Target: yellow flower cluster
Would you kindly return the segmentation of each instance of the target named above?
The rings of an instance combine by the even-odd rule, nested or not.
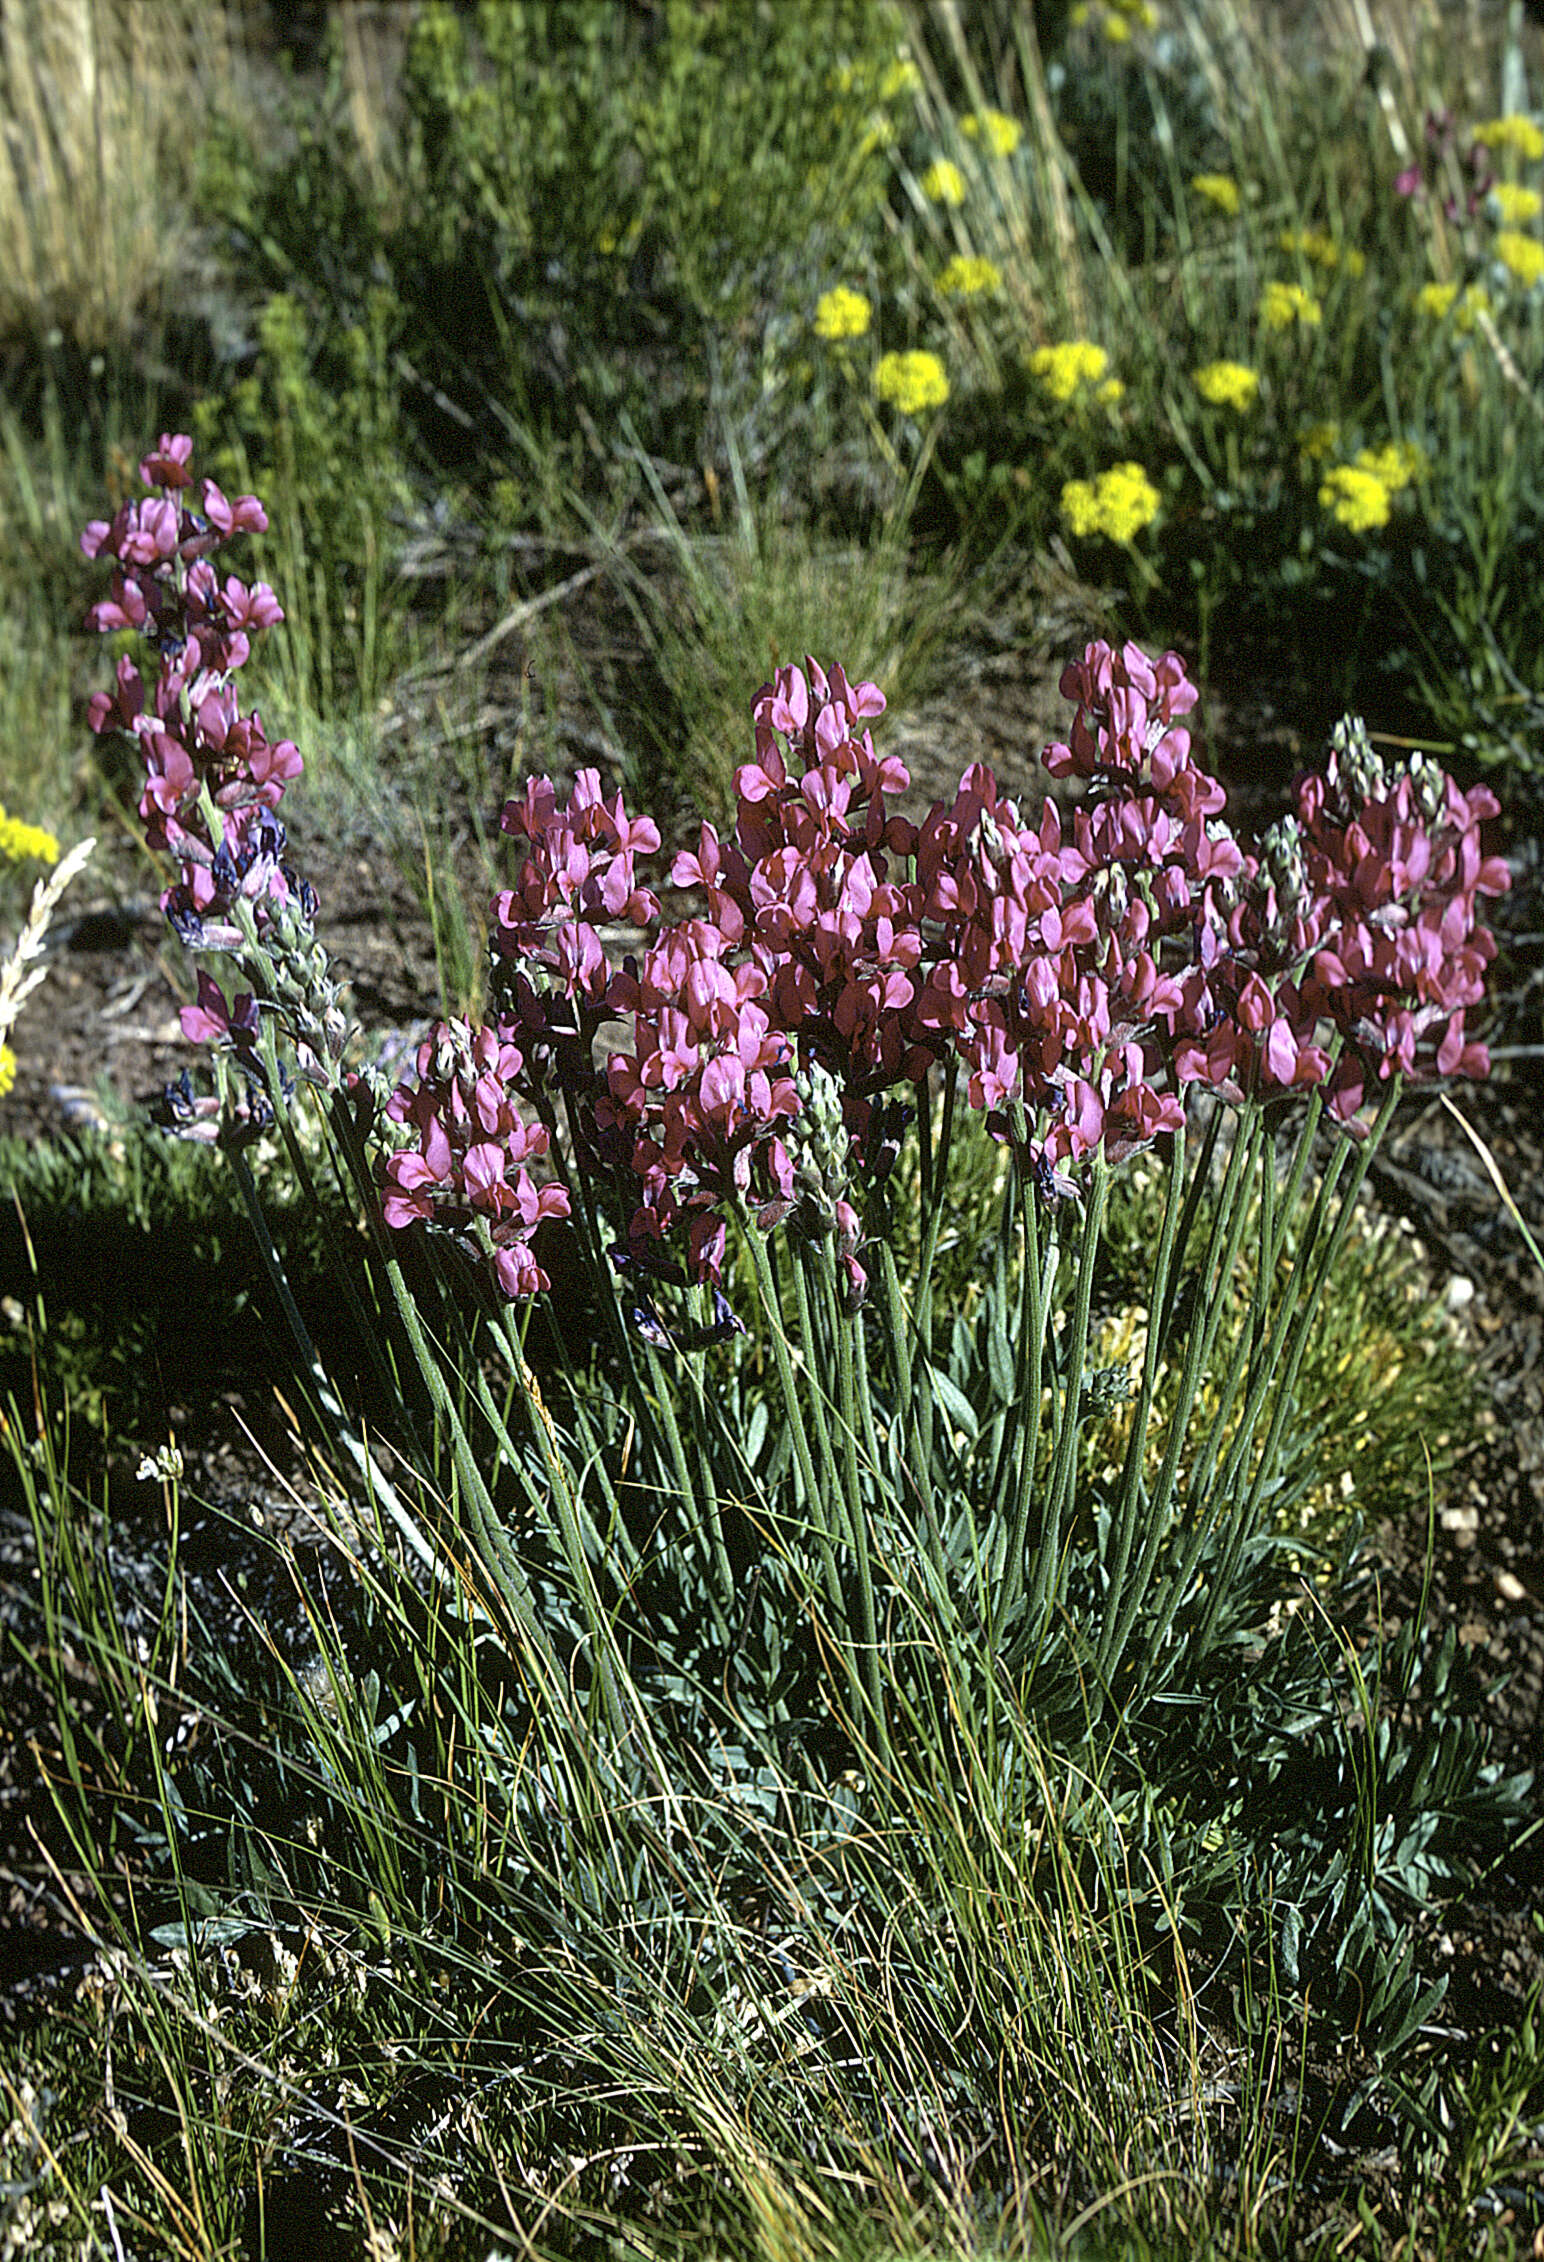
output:
[[[1028,367],[1054,401],[1063,405],[1070,402],[1082,383],[1094,384],[1104,377],[1108,368],[1108,354],[1090,341],[1078,340],[1037,348],[1028,358]]]
[[[1105,38],[1113,44],[1124,44],[1131,39],[1134,28],[1155,29],[1160,21],[1159,12],[1153,0],[1103,0],[1102,10],[1097,20]],[[1094,20],[1093,11],[1087,0],[1076,0],[1068,19],[1073,26],[1080,27]]]
[[[1331,468],[1320,487],[1319,501],[1341,525],[1354,532],[1370,532],[1389,523],[1392,499],[1425,470],[1426,460],[1422,451],[1408,442],[1393,442],[1378,450],[1361,450],[1351,463]]]
[[[958,166],[945,158],[934,162],[923,175],[920,184],[924,194],[930,201],[956,207],[963,203],[966,192],[965,179]]]
[[[15,1084],[17,1071],[17,1062],[15,1054],[8,1044],[0,1041],[0,1099],[7,1095]]]
[[[893,352],[884,355],[875,368],[874,385],[879,397],[896,407],[902,414],[914,416],[929,408],[940,406],[948,399],[950,389],[944,363],[931,352],[915,350],[903,353]]]
[[[58,840],[48,831],[11,816],[0,805],[0,856],[13,863],[35,858],[50,864],[57,862],[59,855]]]
[[[1507,272],[1526,288],[1531,288],[1544,278],[1544,241],[1515,230],[1506,229],[1498,232],[1492,245],[1495,255]]]
[[[817,303],[813,327],[818,337],[828,341],[839,341],[864,336],[870,327],[871,309],[869,300],[860,293],[839,286],[824,294]]]
[[[1060,510],[1073,535],[1083,540],[1098,535],[1120,544],[1127,544],[1157,515],[1160,497],[1141,465],[1130,461],[1116,464],[1092,482],[1075,478],[1061,488]]]
[[[1523,227],[1538,216],[1544,201],[1538,191],[1518,184],[1501,182],[1493,185],[1489,193],[1490,201],[1503,225],[1510,228]]]
[[[1319,489],[1319,504],[1331,511],[1337,522],[1353,532],[1367,532],[1387,525],[1391,514],[1391,491],[1375,473],[1357,465],[1340,465],[1329,471]]]
[[[1222,174],[1202,174],[1194,177],[1190,184],[1192,191],[1204,198],[1229,217],[1237,217],[1241,204],[1240,190],[1233,176]]]
[[[1204,400],[1214,407],[1230,407],[1241,412],[1253,405],[1259,390],[1260,382],[1259,373],[1244,364],[1222,360],[1204,366],[1193,372],[1193,381]]]
[[[1357,467],[1371,471],[1382,480],[1392,493],[1397,493],[1424,474],[1427,468],[1427,459],[1423,450],[1411,442],[1396,441],[1376,450],[1361,450],[1354,460]]]
[[[1273,330],[1287,330],[1296,324],[1311,328],[1321,322],[1322,310],[1318,300],[1300,286],[1273,280],[1266,285],[1260,303],[1260,315],[1265,328]]]
[[[939,289],[946,296],[968,297],[996,291],[1001,286],[1002,272],[992,260],[979,256],[955,255],[946,265],[939,276]]]
[[[1445,321],[1451,313],[1456,329],[1465,332],[1472,330],[1479,316],[1491,311],[1489,296],[1478,283],[1465,286],[1461,298],[1457,284],[1432,282],[1426,285],[1416,294],[1415,305],[1419,312],[1437,322]]]
[[[1526,162],[1537,162],[1544,157],[1544,132],[1531,118],[1513,113],[1474,127],[1474,138],[1490,149],[1512,149]]]
[[[905,55],[899,55],[887,67],[879,79],[876,90],[879,103],[889,104],[904,94],[913,93],[921,87],[921,75],[915,62]],[[831,86],[839,96],[848,97],[862,90],[864,84],[872,85],[872,80],[866,71],[860,83],[860,75],[850,63],[840,66],[832,75]]]
[[[1280,249],[1290,255],[1299,256],[1329,272],[1343,266],[1346,272],[1354,278],[1364,274],[1366,263],[1364,254],[1354,247],[1343,247],[1334,237],[1320,230],[1289,231],[1282,232],[1278,239]]]
[[[972,141],[983,140],[994,156],[1004,159],[1014,153],[1022,137],[1022,131],[1016,120],[999,110],[989,108],[961,119],[961,131]]]

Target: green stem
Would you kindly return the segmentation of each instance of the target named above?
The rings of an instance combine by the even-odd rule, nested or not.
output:
[[[767,1325],[806,1510],[815,1534],[829,1599],[840,1616],[846,1613],[822,1488],[817,1479],[793,1367],[781,1319],[781,1309],[766,1240],[742,1207],[739,1220],[757,1278],[764,1318]]]
[[[847,1518],[853,1548],[858,1585],[859,1631],[870,1710],[882,1750],[888,1745],[869,1544],[867,1505],[863,1497],[857,1448],[857,1421],[853,1335],[861,1326],[861,1318],[841,1312],[835,1254],[828,1242],[822,1249],[822,1267],[829,1319],[837,1351],[837,1417],[841,1425]]]
[[[1149,1530],[1136,1570],[1124,1595],[1107,1594],[1104,1626],[1096,1656],[1096,1668],[1107,1686],[1111,1683],[1173,1517],[1172,1498],[1179,1462],[1187,1439],[1191,1415],[1220,1321],[1224,1284],[1230,1275],[1245,1217],[1241,1191],[1258,1124],[1237,1120],[1228,1164],[1200,1275],[1198,1306],[1191,1319],[1177,1403],[1172,1416],[1166,1453],[1147,1508]]]
[[[1158,1316],[1165,1306],[1178,1234],[1185,1183],[1185,1133],[1182,1125],[1174,1137],[1164,1211],[1148,1309],[1148,1322],[1141,1383],[1132,1423],[1115,1515],[1113,1548],[1109,1561],[1105,1593],[1114,1598],[1123,1590],[1139,1518],[1147,1502],[1142,1479],[1148,1429],[1160,1368],[1160,1330]]]
[[[1043,1414],[1045,1338],[1060,1259],[1059,1237],[1053,1220],[1042,1258],[1039,1217],[1032,1180],[1019,1179],[1024,1223],[1023,1282],[1023,1313],[1018,1350],[1018,1388],[1014,1414],[1018,1455],[1012,1492],[1011,1526],[996,1618],[997,1627],[1004,1625],[1023,1588],[1030,1510],[1033,1496]]]
[[[884,1311],[896,1396],[892,1422],[892,1441],[903,1488],[909,1483],[914,1494],[930,1561],[942,1593],[947,1580],[946,1561],[933,1498],[933,1474],[930,1464],[921,1457],[921,1435],[914,1418],[915,1368],[912,1357],[910,1324],[906,1317],[893,1248],[887,1240],[881,1246],[881,1273],[885,1294]],[[912,1467],[908,1473],[907,1454],[912,1456]]]
[[[1030,1624],[1038,1633],[1054,1600],[1059,1599],[1062,1530],[1075,1492],[1078,1422],[1088,1338],[1093,1280],[1102,1237],[1109,1170],[1102,1148],[1094,1156],[1088,1188],[1071,1332],[1063,1351],[1059,1427],[1029,1605]]]
[[[1225,1584],[1234,1571],[1276,1468],[1282,1433],[1294,1408],[1297,1379],[1327,1283],[1347,1239],[1358,1195],[1401,1096],[1401,1078],[1394,1076],[1373,1124],[1361,1144],[1350,1180],[1342,1196],[1326,1245],[1316,1265],[1289,1343],[1272,1419],[1244,1506],[1236,1522],[1215,1590],[1196,1634],[1203,1651],[1215,1624]],[[1331,1167],[1343,1165],[1348,1150],[1342,1146]],[[1305,1249],[1299,1267],[1308,1265],[1310,1253]]]
[[[507,1543],[438,1361],[426,1336],[418,1309],[395,1257],[387,1264],[387,1274],[404,1330],[435,1408],[450,1433],[454,1463],[488,1570],[520,1630],[557,1679],[557,1661],[541,1622],[529,1584]]]
[[[437,1580],[448,1583],[453,1575],[352,1427],[319,1358],[294,1298],[243,1150],[228,1149],[228,1159],[270,1281],[318,1404],[331,1422],[335,1436],[369,1488],[371,1497],[379,1499],[413,1553]]]

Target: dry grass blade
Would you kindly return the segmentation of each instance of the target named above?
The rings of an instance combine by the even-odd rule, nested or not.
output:
[[[1442,1094],[1442,1105],[1459,1126],[1477,1153],[1508,1214],[1516,1225],[1537,1265],[1544,1272],[1544,1251],[1523,1216],[1504,1179],[1489,1146],[1456,1106],[1447,1094]]]
[[[26,922],[0,972],[0,1041],[6,1036],[16,1020],[23,1002],[42,980],[47,968],[31,963],[40,957],[46,932],[65,889],[88,861],[97,843],[92,835],[73,848],[47,880],[36,883]]]

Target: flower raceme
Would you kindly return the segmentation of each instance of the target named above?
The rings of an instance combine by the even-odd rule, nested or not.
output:
[[[192,481],[190,437],[165,434],[138,470],[149,495],[123,505],[111,521],[92,521],[80,537],[85,556],[115,561],[110,594],[91,609],[88,623],[102,633],[135,631],[143,654],[156,656],[152,681],[127,653],[118,660],[113,690],[94,694],[88,714],[93,731],[118,730],[136,741],[147,773],[139,808],[150,847],[171,852],[181,866],[180,881],[161,900],[191,947],[226,947],[238,937],[230,917],[236,900],[248,900],[259,925],[304,889],[283,864],[284,832],[273,812],[303,763],[293,742],[269,743],[257,712],[242,714],[233,680],[250,655],[252,638],[284,619],[271,588],[218,575],[210,559],[233,535],[266,530],[267,516],[253,495],[230,502],[212,480]]]
[[[400,1084],[386,1105],[387,1116],[417,1138],[388,1156],[383,1169],[385,1224],[398,1230],[422,1218],[460,1227],[479,1217],[486,1223],[495,1277],[505,1296],[518,1300],[551,1285],[533,1252],[532,1239],[542,1220],[569,1216],[569,1194],[558,1184],[537,1185],[524,1166],[547,1153],[549,1134],[542,1124],[526,1122],[512,1094],[523,1064],[519,1049],[492,1030],[455,1022],[437,1023],[417,1051],[415,1085]]]
[[[267,529],[267,517],[256,496],[228,499],[211,479],[193,476],[191,438],[168,433],[138,467],[145,494],[85,528],[80,541],[85,556],[112,562],[110,592],[88,614],[90,626],[125,639],[111,689],[96,692],[88,708],[92,730],[121,732],[134,743],[145,771],[139,809],[150,848],[171,854],[180,871],[160,901],[186,948],[235,955],[249,986],[229,1006],[217,981],[200,971],[197,1000],[181,1017],[185,1035],[231,1058],[247,1088],[197,1100],[185,1078],[166,1095],[169,1118],[184,1136],[203,1140],[255,1138],[272,1120],[276,1099],[258,1040],[265,1014],[292,1045],[295,1065],[305,1078],[333,1090],[341,1078],[349,1027],[313,929],[316,895],[285,861],[286,837],[277,806],[304,765],[293,741],[270,742],[257,711],[243,712],[236,683],[256,638],[284,619],[272,589],[217,572],[214,557],[232,538]]]

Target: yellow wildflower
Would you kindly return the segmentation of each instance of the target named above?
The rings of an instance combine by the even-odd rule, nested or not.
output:
[[[921,76],[917,66],[909,57],[901,57],[889,66],[880,81],[879,97],[882,102],[890,103],[901,95],[915,92],[921,86]]]
[[[963,203],[967,191],[964,177],[957,165],[946,159],[941,159],[934,162],[922,176],[921,185],[924,195],[931,201],[956,207]]]
[[[17,1059],[9,1044],[0,1042],[0,1097],[4,1097],[14,1087],[17,1071]]]
[[[961,130],[971,141],[984,140],[993,155],[1002,159],[1012,155],[1022,138],[1022,130],[1017,121],[1000,110],[989,108],[961,120]]]
[[[839,286],[822,295],[817,303],[814,324],[815,334],[828,341],[839,341],[863,336],[869,330],[872,312],[869,300],[860,293]]]
[[[1544,278],[1544,243],[1537,238],[1510,229],[1497,232],[1493,247],[1496,257],[1511,275],[1525,286],[1530,288]]]
[[[1343,264],[1348,274],[1356,278],[1365,271],[1365,257],[1356,247],[1343,247],[1334,237],[1321,230],[1287,231],[1278,236],[1279,248],[1290,255],[1299,256],[1330,272]]]
[[[1129,543],[1157,514],[1161,498],[1142,467],[1134,462],[1123,462],[1102,473],[1095,482],[1074,479],[1063,486],[1060,499],[1061,514],[1076,538],[1085,539],[1098,535],[1120,544]]]
[[[0,805],[0,855],[13,863],[35,858],[50,864],[57,863],[60,845],[50,832],[10,816]]]
[[[1273,280],[1267,284],[1260,302],[1260,316],[1266,328],[1273,330],[1286,330],[1297,324],[1307,327],[1317,326],[1323,317],[1320,303],[1300,286]]]
[[[949,383],[943,362],[933,353],[918,350],[902,353],[890,352],[881,358],[874,371],[874,386],[881,399],[888,401],[905,415],[914,416],[926,409],[942,405],[949,396]]]
[[[1103,406],[1112,407],[1123,398],[1126,390],[1124,383],[1116,378],[1108,378],[1097,387],[1095,397]]]
[[[988,257],[957,255],[946,264],[939,277],[939,289],[946,296],[972,296],[997,290],[1002,282],[1001,270]]]
[[[1222,174],[1202,174],[1194,177],[1190,184],[1192,191],[1207,200],[1229,217],[1238,216],[1241,204],[1240,190],[1233,176]]]
[[[1437,322],[1445,321],[1451,313],[1456,329],[1466,332],[1472,330],[1479,315],[1490,312],[1489,296],[1478,283],[1466,286],[1460,298],[1457,284],[1433,282],[1423,286],[1413,302],[1420,313]]]
[[[1538,191],[1516,184],[1500,182],[1493,185],[1488,196],[1496,211],[1496,215],[1505,226],[1512,228],[1522,227],[1538,216],[1544,201]]]
[[[1105,37],[1112,43],[1121,44],[1131,40],[1133,24],[1149,30],[1156,28],[1160,20],[1158,10],[1151,0],[1103,0],[1103,7],[1098,20]],[[1080,28],[1094,20],[1092,9],[1086,0],[1076,0],[1069,13],[1068,21],[1074,28]]]
[[[1374,471],[1355,465],[1341,465],[1329,470],[1319,490],[1320,505],[1331,511],[1337,522],[1354,532],[1366,532],[1385,526],[1391,516],[1391,493],[1389,487]]]
[[[1231,407],[1241,412],[1250,407],[1258,394],[1260,379],[1256,371],[1240,363],[1223,360],[1206,365],[1193,372],[1193,380],[1204,400],[1215,407]]]
[[[1474,127],[1474,138],[1491,149],[1513,149],[1525,162],[1536,162],[1544,157],[1544,133],[1531,118],[1514,113]]]
[[[1104,350],[1088,341],[1066,341],[1037,349],[1028,357],[1028,368],[1054,400],[1061,404],[1069,403],[1081,383],[1097,384],[1108,370],[1108,356]]]
[[[1394,441],[1377,450],[1363,449],[1354,457],[1354,468],[1370,473],[1379,478],[1391,494],[1400,492],[1427,469],[1427,460],[1423,450],[1409,442]]]

